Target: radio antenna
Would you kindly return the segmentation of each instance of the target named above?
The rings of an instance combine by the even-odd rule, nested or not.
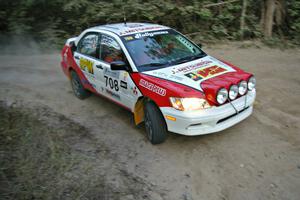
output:
[[[124,24],[126,27],[126,15],[124,5],[123,6],[123,18]]]

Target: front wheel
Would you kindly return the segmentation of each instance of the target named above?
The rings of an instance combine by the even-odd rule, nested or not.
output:
[[[71,73],[71,83],[73,91],[76,97],[80,99],[84,99],[90,96],[90,92],[85,89],[82,84],[79,77],[76,72],[72,70]]]
[[[144,119],[147,136],[149,140],[152,144],[158,144],[162,143],[166,140],[167,136],[167,127],[164,119],[158,107],[152,102],[146,102],[144,112],[145,114]]]

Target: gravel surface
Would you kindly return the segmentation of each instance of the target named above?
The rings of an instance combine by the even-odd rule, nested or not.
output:
[[[282,50],[263,47],[240,48],[236,43],[206,48],[207,53],[230,62],[256,75],[257,81],[257,97],[253,114],[246,120],[220,133],[194,137],[190,137],[170,134],[166,142],[160,145],[151,145],[146,139],[144,127],[134,127],[131,113],[105,99],[94,95],[85,100],[78,100],[72,93],[70,83],[61,70],[59,53],[41,54],[30,49],[18,50],[18,55],[6,53],[0,55],[0,77],[1,125],[1,133],[6,142],[1,142],[1,159],[21,152],[17,149],[11,148],[7,138],[10,133],[18,133],[15,139],[22,138],[22,131],[29,127],[29,131],[36,138],[39,132],[46,138],[50,134],[59,135],[63,133],[63,137],[57,144],[68,148],[58,148],[58,158],[70,164],[71,168],[60,168],[62,176],[56,176],[57,181],[47,183],[46,171],[40,175],[44,177],[42,182],[32,181],[29,199],[36,197],[54,199],[128,199],[204,200],[276,199],[299,200],[300,194],[300,49]],[[18,198],[22,191],[10,186],[4,181],[0,182],[6,198]],[[19,179],[11,179],[12,173],[1,167],[1,177],[6,177],[5,181],[16,184],[26,177],[25,172],[15,174]],[[44,183],[47,187],[54,188],[48,196],[35,196]],[[65,159],[65,152],[75,157],[78,162],[71,163]],[[14,165],[12,169],[19,170],[15,161],[7,160],[4,166]],[[13,121],[6,121],[8,116],[16,116]],[[89,165],[89,174],[82,169]],[[52,161],[40,159],[42,164]],[[65,175],[76,178],[64,179]],[[59,187],[63,183],[69,187]],[[31,149],[27,144],[24,149]],[[54,173],[50,168],[48,174]]]

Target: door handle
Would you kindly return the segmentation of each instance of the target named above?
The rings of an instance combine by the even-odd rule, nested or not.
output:
[[[97,65],[95,66],[99,69],[103,69],[102,65]]]

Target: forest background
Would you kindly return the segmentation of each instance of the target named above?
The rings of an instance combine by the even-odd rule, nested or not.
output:
[[[0,43],[6,43],[8,37],[29,37],[40,43],[50,45],[57,47],[61,47],[67,38],[77,35],[86,28],[93,26],[110,23],[123,22],[125,12],[127,22],[151,22],[165,25],[176,29],[191,38],[198,43],[204,42],[210,42],[234,40],[259,40],[269,44],[287,44],[300,45],[300,0],[223,0],[122,0],[101,1],[97,0],[16,0],[12,1],[6,0],[0,1]],[[26,44],[26,39],[22,41]]]

